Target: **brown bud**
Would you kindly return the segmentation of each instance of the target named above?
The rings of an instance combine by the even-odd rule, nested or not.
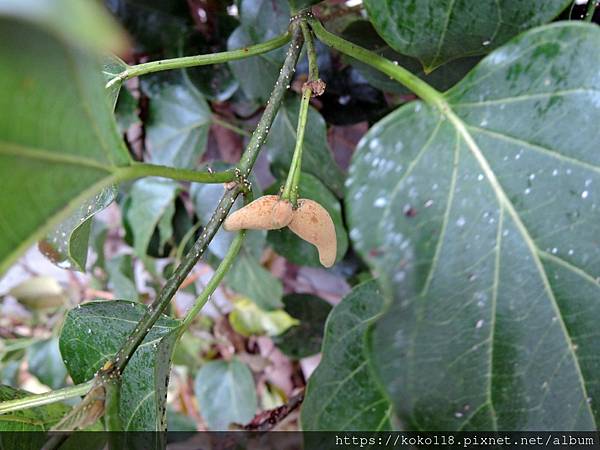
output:
[[[251,229],[270,230],[282,228],[289,224],[292,218],[292,206],[290,202],[286,200],[280,200],[277,195],[266,195],[257,199],[229,215],[223,224],[223,228],[228,231],[235,231],[243,229]]]
[[[293,213],[293,217],[291,221],[288,225],[289,229],[306,241],[314,245],[318,249],[320,263],[326,267],[330,267],[335,263],[337,248],[336,232],[334,224],[327,210],[318,203],[309,199],[298,199],[298,207]]]

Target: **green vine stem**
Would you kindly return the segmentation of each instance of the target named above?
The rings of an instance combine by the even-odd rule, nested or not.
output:
[[[319,79],[319,75],[317,59],[317,54],[312,33],[311,29],[305,21],[300,24],[306,45],[308,62],[309,70],[309,81],[315,81]]]
[[[122,167],[116,169],[116,175],[117,181],[121,181],[134,179],[153,176],[167,178],[175,180],[202,183],[224,183],[236,180],[236,175],[234,170],[228,170],[221,172],[202,172],[198,171],[144,163],[133,162],[131,165]]]
[[[300,180],[303,143],[308,113],[308,109],[312,92],[311,88],[305,85],[303,88],[298,120],[295,147],[292,160],[284,188],[280,198],[289,200],[295,209],[297,207],[298,189],[299,180]]]
[[[183,334],[189,327],[196,316],[205,305],[233,264],[241,248],[246,234],[246,230],[241,230],[236,236],[229,248],[228,251],[211,278],[195,301],[193,306],[187,313],[181,325],[178,336],[179,340]]]
[[[303,85],[297,128],[295,147],[292,160],[284,188],[280,198],[289,200],[295,209],[297,206],[298,193],[301,174],[301,164],[305,130],[307,122],[309,105],[313,92],[311,82],[316,82],[319,78],[316,51],[312,34],[306,22],[301,22],[300,25],[306,46],[309,65],[309,75],[308,82]]]
[[[0,403],[0,414],[6,414],[6,413],[40,406],[61,401],[72,398],[82,396],[88,393],[94,384],[94,379],[81,384],[60,389],[40,394],[36,394],[18,399],[5,401]]]
[[[319,40],[325,44],[351,57],[371,66],[395,80],[399,82],[412,91],[428,104],[438,108],[445,113],[448,108],[441,93],[403,67],[377,54],[362,47],[352,43],[327,31],[320,22],[314,19],[310,19],[309,22],[312,29]]]
[[[598,5],[598,0],[588,0],[587,8],[586,13],[584,20],[588,22],[592,22],[596,8]]]
[[[206,65],[217,64],[241,59],[262,54],[273,50],[283,46],[290,40],[290,33],[286,33],[265,42],[235,50],[209,54],[175,58],[149,62],[129,67],[125,70],[107,82],[105,87],[109,88],[115,84],[126,80],[132,78],[147,74],[161,71]]]

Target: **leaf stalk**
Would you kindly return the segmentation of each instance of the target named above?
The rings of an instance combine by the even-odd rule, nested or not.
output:
[[[291,37],[290,33],[288,32],[267,41],[254,45],[235,50],[215,53],[175,58],[153,61],[129,67],[125,70],[107,82],[106,87],[107,89],[116,84],[132,78],[152,73],[168,70],[216,64],[242,59],[266,53],[281,47],[287,43]]]

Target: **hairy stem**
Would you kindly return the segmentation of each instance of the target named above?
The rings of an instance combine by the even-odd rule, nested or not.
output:
[[[186,315],[181,325],[178,336],[179,339],[189,327],[198,313],[204,306],[216,289],[233,264],[240,250],[245,237],[246,230],[241,230],[237,235],[232,243],[225,256],[214,273],[210,280],[204,288],[202,292],[195,301],[193,306]]]
[[[129,166],[118,168],[116,175],[119,181],[134,179],[152,176],[165,178],[182,181],[186,181],[202,183],[224,183],[236,180],[236,173],[232,170],[228,170],[221,172],[202,172],[193,170],[176,168],[172,167],[134,162]]]
[[[129,67],[109,81],[105,87],[109,88],[113,85],[131,78],[151,73],[167,70],[222,63],[241,59],[262,54],[273,50],[283,46],[290,40],[290,34],[286,33],[265,42],[235,50],[209,54],[176,58],[149,62]]]
[[[325,44],[351,57],[369,65],[399,82],[416,94],[427,103],[442,110],[447,108],[441,93],[403,67],[375,53],[328,32],[318,20],[311,19],[310,25],[318,39]]]
[[[159,293],[154,301],[148,308],[132,333],[113,359],[114,368],[121,374],[127,365],[130,358],[166,308],[184,280],[203,254],[225,218],[241,190],[237,184],[234,188],[225,192],[211,218],[204,229],[202,234],[190,250],[182,259],[181,263]]]
[[[598,0],[588,0],[587,8],[586,13],[584,20],[588,22],[592,22],[594,16],[595,10],[598,4]]]
[[[87,394],[93,385],[95,380],[91,380],[81,384],[60,389],[40,394],[31,395],[23,398],[1,402],[0,405],[0,414],[3,414],[20,410],[27,409],[53,403],[80,396]]]

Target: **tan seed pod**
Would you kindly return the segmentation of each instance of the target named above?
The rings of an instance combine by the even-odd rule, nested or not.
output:
[[[257,199],[229,215],[223,224],[223,228],[228,231],[235,231],[243,229],[250,229],[271,230],[283,228],[292,220],[292,206],[290,202],[286,200],[280,200],[277,195],[266,195]]]
[[[326,267],[330,267],[335,263],[337,248],[336,232],[334,224],[327,210],[318,203],[309,199],[298,199],[298,208],[294,211],[292,220],[288,225],[289,229],[306,241],[314,245],[318,249],[320,263]]]

